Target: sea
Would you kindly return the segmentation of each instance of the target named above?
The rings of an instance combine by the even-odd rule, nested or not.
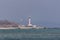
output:
[[[60,28],[50,28],[46,29],[6,29],[4,30],[5,29],[0,29],[0,40],[60,40]]]

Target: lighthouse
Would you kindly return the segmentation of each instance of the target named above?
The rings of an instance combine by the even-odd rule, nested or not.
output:
[[[31,18],[29,15],[28,20],[28,26],[31,27],[32,27]]]

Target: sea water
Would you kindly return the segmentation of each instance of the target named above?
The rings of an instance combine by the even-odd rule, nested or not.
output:
[[[60,29],[10,29],[12,30],[8,29],[3,30],[5,29],[1,30],[0,31],[0,40],[60,40]]]

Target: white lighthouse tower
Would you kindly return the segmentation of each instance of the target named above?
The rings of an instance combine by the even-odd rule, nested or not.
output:
[[[31,27],[32,25],[31,21],[31,17],[29,15],[28,20],[28,26]]]

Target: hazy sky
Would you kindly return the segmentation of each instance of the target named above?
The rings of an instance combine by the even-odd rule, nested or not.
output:
[[[24,24],[26,23],[28,16],[31,16],[32,18],[32,23],[35,24],[46,26],[51,27],[49,26],[54,27],[60,27],[60,0],[0,0],[0,20],[7,20],[14,21]],[[24,19],[23,22],[22,22],[19,20]],[[24,20],[25,20],[25,21],[24,22]]]

